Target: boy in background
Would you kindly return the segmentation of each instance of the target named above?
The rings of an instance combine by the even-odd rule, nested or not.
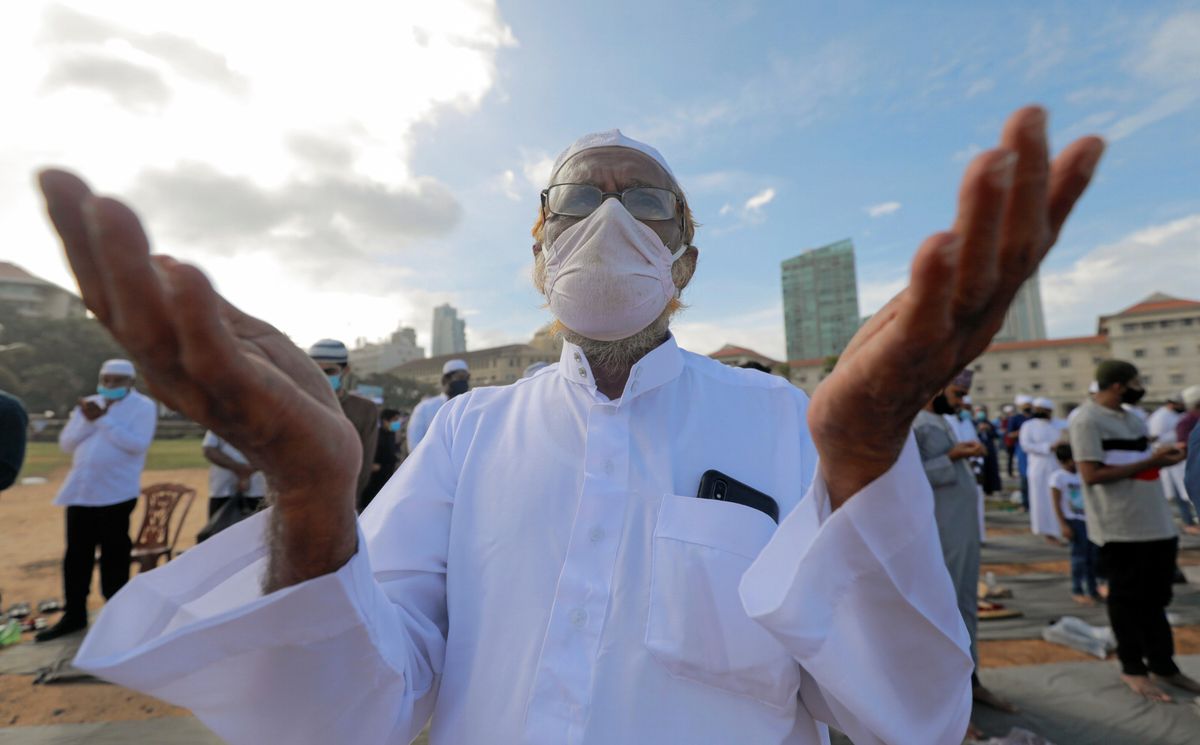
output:
[[[1072,599],[1081,605],[1092,606],[1101,600],[1097,587],[1096,570],[1098,559],[1098,548],[1088,540],[1081,484],[1069,443],[1058,444],[1054,452],[1060,467],[1050,477],[1051,499],[1061,528],[1062,536],[1071,543],[1071,564]]]

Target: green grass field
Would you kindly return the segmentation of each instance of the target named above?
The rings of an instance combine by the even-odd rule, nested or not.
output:
[[[208,463],[203,457],[200,439],[184,439],[154,440],[147,455],[145,471],[208,467]],[[28,445],[24,467],[21,472],[20,477],[38,476],[47,478],[58,469],[70,467],[71,457],[61,451],[56,443],[34,442]]]

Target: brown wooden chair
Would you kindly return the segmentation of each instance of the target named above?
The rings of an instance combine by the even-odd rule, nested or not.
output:
[[[148,571],[156,567],[163,556],[169,562],[173,557],[178,537],[196,494],[195,490],[185,485],[170,483],[159,483],[142,488],[141,494],[145,499],[145,510],[142,523],[131,552],[131,561],[139,566],[139,572]],[[172,531],[172,517],[181,501],[183,505],[182,512]]]

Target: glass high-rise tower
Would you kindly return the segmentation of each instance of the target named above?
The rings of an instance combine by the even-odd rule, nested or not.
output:
[[[857,330],[860,322],[853,243],[849,239],[811,250],[782,262],[782,286],[787,355],[789,360],[813,359],[839,355]]]

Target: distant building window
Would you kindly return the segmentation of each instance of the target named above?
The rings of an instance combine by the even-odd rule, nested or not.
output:
[[[1092,364],[1094,365],[1098,365],[1102,362],[1102,358],[1100,357],[1093,357],[1092,360]]]
[[[806,375],[802,375],[798,378],[800,383],[807,383],[807,377]]]
[[[1152,382],[1152,376],[1147,374],[1143,374],[1139,376],[1144,386],[1150,386]]]
[[[1133,352],[1135,358],[1145,358],[1145,349],[1139,349],[1134,349]]]
[[[1011,384],[1004,384],[1003,387],[1003,391],[1006,393],[1012,393],[1013,389],[1013,385]]]
[[[1164,328],[1170,328],[1175,326],[1177,322],[1174,320],[1164,320],[1160,322],[1160,326]]]
[[[1143,330],[1150,330],[1155,328],[1156,324],[1153,322],[1145,322],[1140,325]]]
[[[1063,357],[1059,359],[1059,364],[1060,368],[1067,368],[1071,366],[1071,359],[1068,357]]]
[[[986,385],[976,383],[974,387],[977,393],[982,394],[986,392]]]
[[[1074,381],[1064,381],[1062,385],[1063,390],[1069,391],[1074,390],[1075,386]]]
[[[1043,388],[1042,384],[1040,383],[1033,383],[1032,386],[1032,390],[1036,392],[1040,392]]]
[[[1182,319],[1182,325],[1186,326],[1190,326],[1194,324],[1194,319],[1192,318],[1184,318],[1186,319]]]
[[[1008,362],[1002,362],[1000,365],[1002,371],[1007,371],[1011,368]]]
[[[1185,381],[1185,376],[1182,374],[1171,374],[1169,377],[1169,381],[1171,385],[1182,385]]]
[[[1122,325],[1122,332],[1133,332],[1137,330],[1137,323],[1126,323]]]
[[[982,372],[983,368],[983,364],[981,363],[976,363],[973,368],[976,373],[981,372]]]
[[[1169,346],[1165,348],[1165,352],[1166,356],[1174,357],[1179,355],[1179,346]]]
[[[1031,359],[1029,362],[1029,369],[1038,369],[1040,365],[1039,360],[1035,359]]]

